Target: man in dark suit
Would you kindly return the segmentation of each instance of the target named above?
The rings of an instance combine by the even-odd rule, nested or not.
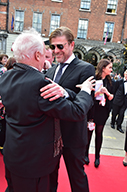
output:
[[[127,98],[127,91],[126,93],[127,87],[127,82],[124,81],[127,81],[127,69],[124,73],[124,79],[119,80],[119,85],[114,97],[112,107],[112,113],[111,124],[111,128],[114,128],[115,130],[115,120],[117,123],[117,130],[121,132],[121,133],[125,133],[124,132],[122,128],[122,124],[124,119],[124,115],[127,105],[126,106]],[[118,116],[117,118],[117,122],[116,120],[116,116]]]
[[[41,37],[37,32],[32,29],[19,35],[16,39],[13,45],[13,52],[17,62],[12,69],[3,74],[0,80],[0,94],[2,98],[3,105],[5,106],[7,127],[6,132],[6,138],[4,146],[4,152],[5,172],[9,190],[11,192],[49,192],[50,183],[49,182],[49,174],[53,172],[58,163],[62,142],[60,134],[59,124],[58,118],[70,121],[79,121],[83,120],[92,104],[92,100],[90,94],[88,93],[93,87],[91,77],[81,85],[79,85],[82,89],[73,103],[64,98],[60,98],[55,101],[51,102],[42,98],[40,95],[40,88],[48,84],[50,82],[45,79],[44,74],[41,73],[41,69],[43,68],[45,59],[45,47]],[[57,132],[56,135],[55,128]]]
[[[75,57],[73,53],[74,45],[74,37],[70,29],[66,27],[61,27],[54,30],[51,34],[49,38],[50,43],[50,47],[53,51],[53,53],[56,58],[58,65],[51,68],[47,71],[46,76],[50,78],[56,82],[58,72],[61,66],[63,65],[62,71],[62,75],[59,81],[59,85],[65,88],[69,89],[73,91],[77,94],[79,90],[76,85],[81,83],[85,80],[90,76],[95,74],[94,66]],[[64,147],[62,152],[69,178],[72,191],[75,192],[88,192],[89,190],[87,177],[84,171],[84,163],[85,151],[85,147],[87,143],[87,117],[83,121],[75,122],[61,121],[61,129]],[[56,170],[52,173],[50,177],[51,183],[51,187],[50,192],[56,192],[58,183],[57,184],[58,175],[58,171],[59,165],[57,165]],[[45,92],[41,94],[47,98],[51,96],[54,98],[52,99],[58,98],[59,94],[58,95],[54,87],[53,87]],[[71,99],[73,99],[71,91],[67,90],[65,95]],[[64,63],[67,63],[67,65],[64,66]],[[40,90],[44,92],[44,89]],[[46,88],[50,88],[49,86]],[[48,94],[48,96],[45,95]]]

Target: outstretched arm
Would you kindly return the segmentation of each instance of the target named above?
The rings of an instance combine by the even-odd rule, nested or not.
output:
[[[52,79],[47,78],[45,78],[51,82],[51,83],[40,89],[41,93],[42,91],[41,96],[45,99],[49,98],[49,101],[52,101],[58,99],[60,97],[67,97],[65,98],[69,97],[69,96],[66,90],[64,89],[59,85],[51,80]],[[76,85],[77,88],[78,86],[81,90],[85,91],[90,94],[93,89],[94,91],[95,81],[94,76],[89,77],[86,81],[85,81],[81,84],[80,85]]]

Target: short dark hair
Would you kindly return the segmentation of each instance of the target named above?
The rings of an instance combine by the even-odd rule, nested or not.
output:
[[[71,30],[68,28],[64,26],[62,26],[54,30],[51,34],[49,38],[50,44],[53,37],[54,38],[62,36],[65,36],[69,44],[73,42],[71,41],[74,41],[74,36]]]
[[[8,55],[4,54],[1,54],[0,57],[0,61],[2,61],[3,57],[7,57],[8,59]]]
[[[16,59],[14,57],[10,57],[4,67],[8,68],[6,69],[8,70],[13,68],[13,64],[16,63]]]

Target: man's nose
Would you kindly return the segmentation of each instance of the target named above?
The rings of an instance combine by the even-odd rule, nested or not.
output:
[[[56,46],[55,45],[54,53],[56,53],[60,51],[60,49]]]

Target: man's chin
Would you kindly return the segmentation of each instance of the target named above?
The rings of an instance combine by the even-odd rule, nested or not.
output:
[[[61,57],[56,57],[56,61],[59,63],[63,63],[63,59],[59,58]]]
[[[64,63],[63,60],[58,60],[56,59],[58,63]]]

